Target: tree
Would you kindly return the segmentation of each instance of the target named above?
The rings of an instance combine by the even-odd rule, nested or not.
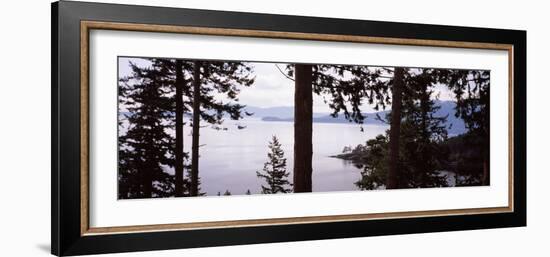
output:
[[[168,86],[162,78],[164,74],[162,70],[155,68],[140,68],[131,62],[132,75],[119,79],[119,112],[123,114],[127,121],[127,132],[121,132],[119,139],[119,170],[118,174],[119,186],[118,198],[139,198],[162,197],[173,195],[173,177],[164,171],[164,166],[173,166],[174,162],[170,158],[172,154],[173,139],[166,131],[166,121],[172,118],[169,113],[170,107],[168,103],[169,96],[164,93]],[[125,128],[121,126],[121,130]]]
[[[297,64],[295,67],[295,90],[294,129],[294,192],[312,192],[312,156],[313,152],[312,139],[312,117],[313,113],[312,104],[312,65],[303,65]]]
[[[363,158],[357,158],[363,166],[362,177],[356,184],[360,189],[367,190],[379,188],[383,186],[388,189],[395,188],[420,188],[447,186],[446,177],[439,174],[446,164],[448,158],[446,149],[442,144],[447,140],[446,117],[437,117],[436,113],[440,107],[436,105],[433,87],[438,80],[437,70],[431,69],[409,69],[402,77],[401,95],[399,111],[392,107],[392,112],[388,114],[387,120],[392,125],[385,135],[380,135],[374,139],[367,141],[365,147],[355,147],[362,151]],[[395,122],[394,115],[399,115],[399,123]],[[392,136],[398,137],[392,142]],[[394,129],[393,125],[398,126],[398,130]],[[396,68],[396,76],[400,76]]]
[[[388,189],[398,188],[398,172],[400,168],[399,155],[401,120],[402,93],[404,85],[404,68],[395,67],[392,87],[392,104],[390,128],[389,143],[389,161],[386,185],[387,190]]]
[[[190,192],[190,196],[196,196],[200,194],[198,189],[199,181],[199,141],[200,121],[201,119],[211,124],[222,125],[224,114],[228,114],[230,118],[235,120],[243,118],[242,111],[245,106],[237,103],[240,90],[239,86],[249,86],[254,83],[254,79],[251,75],[253,69],[248,63],[240,62],[204,61],[193,61],[193,119],[192,158]],[[223,94],[233,102],[224,103],[215,98],[214,93]]]
[[[383,135],[379,135],[374,139],[368,140],[364,146],[360,145],[356,148],[357,154],[363,157],[359,160],[358,167],[363,169],[361,172],[361,179],[354,184],[361,190],[371,190],[378,189],[385,186],[387,182],[388,162],[389,157],[388,150],[388,136]]]
[[[437,97],[432,89],[437,80],[437,72],[433,69],[411,69],[406,78],[407,87],[404,89],[402,105],[401,137],[400,155],[401,171],[398,178],[398,188],[421,188],[447,186],[447,182],[446,177],[442,176],[439,172],[447,161],[448,156],[442,146],[442,143],[447,140],[446,116],[439,117],[434,114],[441,108],[434,103]]]
[[[175,81],[175,150],[175,196],[178,197],[184,196],[184,155],[183,150],[184,144],[183,140],[184,136],[183,133],[184,129],[183,128],[184,124],[183,119],[184,111],[183,92],[185,85],[185,79],[183,73],[183,60],[176,60],[175,69],[176,76]]]
[[[473,167],[469,169],[461,169],[461,175],[468,177],[467,180],[474,181],[479,181],[483,185],[490,185],[489,163],[490,111],[489,97],[490,83],[490,71],[480,70],[444,70],[439,73],[441,83],[446,83],[456,96],[457,103],[456,108],[456,116],[464,120],[468,133],[463,137],[465,145],[472,150],[476,149],[477,155],[482,156],[482,164],[480,173],[477,168]],[[467,162],[472,160],[463,160]]]
[[[347,65],[318,65],[296,64],[287,66],[287,74],[282,74],[295,82],[295,103],[294,132],[295,136],[294,151],[294,192],[312,192],[312,119],[313,93],[323,96],[324,100],[333,111],[331,115],[336,118],[341,112],[351,122],[362,123],[365,118],[360,108],[364,100],[368,100],[369,104],[374,104],[376,109],[380,107],[385,108],[388,100],[387,95],[388,81],[383,79],[382,69],[374,67]]]
[[[267,156],[269,160],[264,163],[263,172],[256,171],[257,176],[264,179],[267,185],[265,186],[263,185],[261,186],[263,194],[267,194],[286,193],[292,192],[292,189],[286,187],[291,185],[287,178],[289,174],[286,169],[286,159],[284,156],[284,152],[281,147],[282,147],[277,137],[273,136],[268,146],[269,150]]]
[[[171,87],[164,88],[166,94],[172,96],[172,104],[170,109],[174,111],[175,121],[175,177],[176,196],[192,196],[201,195],[199,188],[198,158],[200,119],[218,129],[223,122],[226,114],[231,119],[239,119],[243,117],[242,111],[245,106],[238,103],[239,86],[251,86],[254,82],[252,66],[247,63],[241,62],[207,61],[195,61],[189,60],[156,58],[151,60],[153,68],[162,72],[162,76],[156,78]],[[189,168],[185,164],[187,157],[183,150],[184,125],[183,116],[192,112],[193,116],[191,124],[193,133],[192,146],[192,151],[189,181],[185,180],[184,169]],[[224,103],[222,99],[229,99]]]
[[[225,196],[229,196],[232,195],[230,191],[228,190],[226,190],[223,195]]]

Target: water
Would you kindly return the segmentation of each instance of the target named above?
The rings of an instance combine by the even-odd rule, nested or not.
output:
[[[256,171],[261,171],[264,164],[267,160],[268,144],[273,135],[277,136],[281,144],[287,159],[287,170],[291,173],[288,180],[292,183],[293,151],[293,122],[265,122],[258,119],[249,118],[243,121],[226,121],[224,124],[229,130],[215,130],[208,127],[201,128],[200,144],[199,175],[201,179],[201,190],[209,195],[215,195],[219,192],[224,193],[227,189],[233,194],[243,194],[249,189],[253,193],[260,193],[262,180],[256,176]],[[364,130],[362,133],[358,124],[341,124],[313,123],[313,192],[358,190],[353,183],[360,179],[360,170],[348,162],[331,156],[341,153],[344,146],[355,146],[384,133],[388,126],[374,125],[363,125]],[[184,150],[191,152],[191,141],[190,128],[185,126]],[[236,125],[247,126],[243,129],[238,129]]]

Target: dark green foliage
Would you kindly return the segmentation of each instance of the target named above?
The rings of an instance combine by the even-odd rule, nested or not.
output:
[[[391,83],[390,79],[392,70],[380,67],[372,67],[360,65],[333,65],[324,64],[320,65],[313,65],[313,92],[323,97],[325,103],[328,104],[332,111],[331,115],[336,118],[341,112],[348,121],[362,124],[365,118],[364,114],[361,110],[361,105],[370,105],[376,110],[383,110],[390,102],[389,94]],[[287,74],[291,77],[295,74],[293,65],[287,65]]]
[[[465,183],[475,183],[479,182],[484,185],[490,185],[489,166],[489,148],[490,144],[489,140],[490,124],[490,103],[489,99],[490,87],[490,71],[467,70],[443,70],[439,72],[440,80],[448,85],[456,95],[457,100],[456,111],[456,116],[463,119],[468,130],[463,142],[470,152],[469,156],[476,155],[480,157],[482,164],[481,173],[476,169],[457,169],[457,176],[468,178]],[[463,162],[468,162],[473,160],[470,158],[466,158],[461,161],[460,159],[454,161]],[[457,164],[459,168],[464,165]],[[463,183],[460,179],[458,182]]]
[[[165,131],[175,126],[176,108],[175,94],[176,88],[176,59],[147,59],[152,62],[151,67],[141,67],[131,64],[132,75],[119,80],[119,107],[128,106],[127,110],[118,110],[124,114],[129,127],[127,132],[119,133],[119,198],[167,197],[175,194],[175,177],[164,171],[175,167],[175,138]],[[238,62],[205,61],[201,63],[201,82],[199,98],[200,108],[197,112],[202,120],[219,130],[226,115],[231,119],[239,119],[243,117],[243,109],[246,106],[238,104],[239,86],[249,86],[255,81],[251,74],[253,69],[248,63]],[[183,60],[181,64],[183,79],[182,96],[183,100],[182,113],[178,114],[182,116],[193,112],[193,77],[194,61]],[[190,183],[189,174],[185,174],[180,195],[189,197]],[[191,167],[189,163],[189,153],[183,153],[183,169],[189,171]],[[198,178],[195,182],[197,189],[200,183]],[[223,102],[220,96],[224,97],[229,101]],[[199,191],[196,195],[205,195]],[[119,124],[122,129],[122,123],[119,119]],[[183,125],[193,125],[184,122]]]
[[[286,169],[286,159],[284,156],[284,152],[281,148],[281,145],[276,136],[273,136],[271,141],[268,146],[269,150],[270,150],[267,155],[269,160],[265,164],[264,162],[263,172],[256,171],[258,177],[264,179],[267,185],[266,186],[262,185],[262,194],[290,193],[293,190],[287,187],[292,186],[288,180],[289,173]]]
[[[357,157],[351,161],[358,165],[358,167],[363,169],[361,172],[361,179],[354,184],[362,190],[373,190],[385,186],[386,182],[387,167],[389,155],[388,154],[388,145],[389,141],[387,136],[379,135],[374,139],[368,140],[365,146],[359,144],[351,153]]]
[[[403,90],[401,113],[401,120],[399,140],[399,172],[397,176],[397,188],[438,187],[447,186],[447,181],[445,176],[440,175],[440,171],[447,165],[447,149],[440,144],[447,139],[447,131],[444,125],[447,117],[438,117],[434,115],[440,107],[435,106],[433,84],[437,82],[437,77],[434,69],[409,69],[405,74],[405,86]],[[354,151],[361,151],[363,157],[355,158],[364,166],[361,180],[356,183],[359,188],[365,190],[375,189],[385,185],[384,179],[388,171],[389,145],[388,135],[380,135],[375,139],[369,140],[365,146],[357,147]],[[387,118],[388,124],[392,118],[388,113]]]
[[[406,81],[407,86],[404,92],[400,142],[401,171],[399,180],[400,188],[431,187],[447,186],[446,178],[440,175],[439,172],[446,161],[445,151],[440,148],[440,143],[447,139],[447,130],[444,124],[446,121],[446,117],[437,117],[434,115],[440,107],[435,106],[434,100],[438,97],[431,97],[435,94],[432,88],[436,80],[433,69],[416,69],[409,72]]]
[[[449,160],[443,169],[455,172],[456,186],[477,186],[482,185],[483,166],[484,158],[479,148],[471,146],[481,145],[479,141],[484,139],[472,135],[468,133],[450,138],[441,145],[449,152]]]
[[[119,79],[119,102],[128,109],[121,111],[128,122],[127,131],[119,136],[119,170],[118,174],[119,184],[118,197],[122,199],[131,198],[165,197],[173,195],[173,177],[163,170],[168,167],[173,167],[174,163],[171,158],[173,154],[173,138],[166,132],[171,116],[170,112],[169,97],[166,93],[170,86],[162,78],[165,74],[160,70],[155,68],[141,69],[131,63],[133,73],[128,77]]]
[[[235,120],[243,118],[243,109],[245,105],[238,104],[238,96],[241,86],[251,86],[254,82],[254,77],[252,76],[253,68],[249,63],[243,62],[201,61],[200,64],[201,84],[200,101],[200,116],[203,121],[213,125],[213,128],[218,128],[224,122],[224,115],[228,115],[230,118]],[[185,84],[186,82],[187,86],[183,88],[184,104],[184,113],[192,113],[193,89],[191,85],[193,81],[194,61],[190,60],[183,60],[182,66]],[[162,70],[165,75],[162,79],[167,83],[173,85],[175,84],[175,73],[176,61],[173,59],[151,59],[153,67]],[[222,94],[228,101],[224,102],[218,98]],[[217,93],[218,99],[213,96]],[[175,100],[170,103],[175,105]]]

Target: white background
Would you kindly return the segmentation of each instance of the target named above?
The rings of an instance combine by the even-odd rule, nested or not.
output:
[[[129,32],[98,30],[90,34],[90,227],[99,227],[218,221],[374,213],[495,207],[508,206],[508,165],[507,161],[508,151],[508,113],[504,110],[508,110],[508,53],[504,50],[482,50],[430,47],[287,40],[157,33]],[[331,192],[307,194],[263,195],[222,198],[214,197],[125,200],[117,201],[117,139],[117,125],[113,121],[117,119],[117,57],[118,56],[142,56],[237,60],[284,62],[391,65],[396,66],[473,69],[491,70],[491,187],[438,188],[403,190],[382,190],[362,192]]]
[[[444,4],[440,1],[373,1],[357,6],[360,1],[349,0],[331,1],[296,1],[288,0],[266,1],[192,1],[154,1],[193,8],[348,18],[471,26],[523,29],[528,30],[528,119],[528,227],[472,231],[437,233],[301,242],[222,247],[169,251],[120,254],[116,256],[273,256],[291,256],[299,254],[315,256],[396,255],[423,256],[482,256],[509,255],[548,256],[548,232],[550,228],[550,195],[547,147],[549,143],[546,122],[547,106],[543,105],[550,94],[547,75],[550,41],[547,25],[550,21],[544,1],[539,1],[528,4],[524,1],[500,1],[496,3],[468,0],[454,1]],[[0,256],[47,256],[49,251],[50,217],[50,1],[43,0],[30,1],[10,1],[10,5],[3,6],[0,18],[2,37],[0,48],[1,91],[0,96],[0,195],[2,202],[0,216]]]

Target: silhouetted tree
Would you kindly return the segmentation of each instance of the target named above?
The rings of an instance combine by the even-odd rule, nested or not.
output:
[[[433,90],[434,84],[437,80],[437,76],[434,69],[411,69],[406,79],[407,88],[404,87],[401,128],[401,146],[400,155],[401,171],[398,177],[398,188],[433,187],[447,186],[446,178],[439,173],[447,160],[446,150],[440,144],[447,139],[446,116],[440,117],[435,115],[440,108],[435,102],[437,98]]]
[[[348,65],[318,65],[296,64],[287,66],[285,76],[295,81],[295,102],[294,133],[295,137],[294,150],[294,192],[312,192],[312,119],[313,93],[323,96],[324,100],[333,111],[331,115],[336,118],[341,112],[351,122],[362,123],[365,118],[360,108],[364,101],[374,104],[375,109],[384,108],[388,102],[388,79],[384,79],[382,68]]]
[[[489,96],[490,84],[490,71],[480,70],[443,70],[439,72],[441,82],[447,84],[456,96],[457,103],[456,108],[456,116],[464,120],[468,133],[463,137],[464,143],[472,150],[477,148],[477,154],[483,158],[481,172],[476,168],[469,165],[471,169],[462,169],[460,174],[467,177],[471,182],[479,180],[482,185],[490,185],[489,163],[490,113],[490,100]]]
[[[193,134],[192,151],[191,186],[190,195],[195,196],[199,194],[198,188],[199,172],[199,141],[200,121],[201,119],[208,123],[219,125],[223,123],[225,114],[229,115],[230,119],[236,120],[243,118],[243,109],[245,106],[234,102],[238,101],[239,86],[251,86],[255,82],[252,76],[252,66],[247,63],[241,62],[201,61],[193,61]],[[214,93],[223,94],[227,98],[233,102],[223,102],[216,99]]]
[[[365,145],[366,146],[360,145],[354,149],[354,154],[359,156],[360,159],[356,159],[355,161],[358,168],[362,168],[360,180],[354,183],[360,190],[372,190],[381,188],[386,186],[387,181],[388,163],[389,158],[388,147],[388,136],[384,135],[379,135],[374,139],[368,140]]]
[[[247,63],[241,62],[207,61],[197,61],[177,59],[150,59],[154,68],[162,71],[163,77],[157,78],[173,88],[166,88],[166,93],[173,96],[172,110],[174,110],[176,147],[174,151],[176,160],[175,167],[176,196],[192,195],[190,196],[202,195],[199,191],[198,158],[200,120],[212,125],[213,128],[219,129],[224,120],[224,116],[228,115],[230,119],[239,119],[243,117],[242,111],[245,106],[237,103],[240,86],[251,86],[255,80],[252,76],[252,66]],[[191,125],[193,131],[191,164],[190,169],[189,181],[185,181],[184,169],[187,167],[183,164],[187,157],[183,150],[184,125],[183,116],[192,112],[193,117]],[[227,103],[221,100],[228,99]]]
[[[171,158],[174,140],[166,131],[166,121],[171,118],[170,113],[169,96],[164,93],[168,85],[162,80],[163,72],[155,67],[149,68],[140,68],[131,62],[132,75],[119,79],[119,111],[125,118],[127,122],[127,131],[121,131],[119,138],[119,170],[118,175],[119,189],[118,194],[119,198],[143,198],[172,196],[174,192],[173,177],[164,171],[164,167],[174,166],[174,162]],[[124,129],[121,123],[120,131]]]
[[[401,98],[398,112],[394,112],[394,107],[388,115],[389,124],[399,126],[397,131],[392,125],[385,135],[380,135],[376,138],[368,141],[364,148],[358,148],[366,158],[362,159],[363,170],[361,180],[356,183],[359,188],[368,190],[378,188],[383,186],[389,189],[393,188],[438,187],[447,185],[446,177],[440,174],[448,159],[446,148],[441,144],[447,140],[446,116],[440,117],[435,115],[439,108],[435,101],[437,97],[433,89],[438,80],[437,70],[431,69],[410,69],[402,75],[400,89]],[[399,115],[399,122],[395,122],[394,115]],[[392,136],[399,137],[392,141]],[[396,68],[396,73],[400,71]]]
[[[405,87],[404,82],[404,68],[395,67],[394,71],[392,87],[392,105],[389,138],[389,160],[386,187],[388,189],[398,188],[398,181],[400,165],[399,151],[400,141],[401,117],[402,95],[403,88]]]
[[[292,192],[292,189],[286,187],[289,186],[293,186],[289,182],[287,178],[289,174],[286,169],[286,159],[284,156],[284,152],[280,143],[276,136],[273,136],[268,146],[269,150],[267,156],[269,160],[264,163],[263,172],[256,171],[256,173],[259,178],[263,178],[266,182],[266,186],[263,185],[261,186],[263,194],[267,194],[286,193]]]

